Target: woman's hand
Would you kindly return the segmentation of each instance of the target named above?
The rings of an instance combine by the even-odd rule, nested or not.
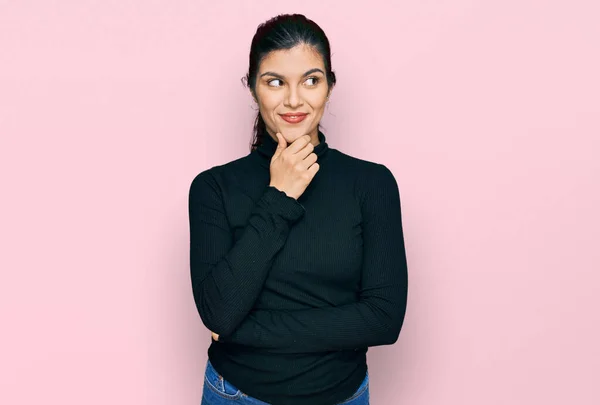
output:
[[[297,139],[288,146],[284,137],[279,133],[276,134],[279,142],[278,146],[271,160],[270,169],[270,185],[283,192],[290,197],[297,199],[305,190],[316,174],[319,169],[319,165],[317,162],[317,155],[313,152],[314,146],[310,141],[311,139],[309,135],[305,135]]]
[[[219,339],[219,335],[211,331],[212,337],[215,341],[218,341]]]

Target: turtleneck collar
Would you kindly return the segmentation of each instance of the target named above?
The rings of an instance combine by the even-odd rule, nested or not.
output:
[[[267,133],[262,142],[255,150],[260,160],[261,165],[265,167],[270,167],[270,161],[275,152],[277,148],[278,143]],[[318,129],[318,134],[319,144],[315,146],[313,152],[317,155],[318,159],[322,159],[326,154],[329,148],[327,143],[325,134]]]

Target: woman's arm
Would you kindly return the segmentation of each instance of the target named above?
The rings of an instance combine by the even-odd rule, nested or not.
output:
[[[351,349],[390,344],[397,340],[403,323],[406,310],[408,281],[407,266],[401,218],[400,198],[397,184],[393,175],[384,165],[377,164],[375,173],[363,182],[365,190],[361,207],[363,219],[363,256],[361,289],[358,302],[339,306],[290,311],[252,310],[231,334],[220,335],[219,341],[228,342],[261,348],[277,349],[284,352],[312,352]]]
[[[204,171],[193,180],[189,192],[190,258],[191,277],[193,294],[196,306],[204,325],[213,332],[222,335],[230,334],[248,314],[261,291],[274,257],[283,246],[293,223],[302,217],[305,211],[303,206],[296,200],[274,187],[268,185],[250,216],[242,236],[235,243],[233,233],[229,227],[219,187],[212,173]]]

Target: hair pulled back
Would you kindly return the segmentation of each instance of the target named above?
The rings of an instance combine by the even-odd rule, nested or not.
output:
[[[311,46],[320,54],[323,59],[326,77],[329,89],[336,83],[335,73],[331,70],[331,54],[329,41],[323,30],[314,22],[301,14],[281,14],[266,21],[258,26],[257,30],[252,40],[249,58],[249,69],[242,81],[249,88],[256,100],[256,81],[259,67],[261,62],[270,52],[290,49],[298,45],[303,44]],[[264,137],[269,136],[266,129],[266,125],[259,110],[254,125],[251,150],[262,144]],[[319,122],[319,130],[321,126]]]

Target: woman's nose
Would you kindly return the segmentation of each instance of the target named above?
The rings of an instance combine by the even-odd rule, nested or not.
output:
[[[297,89],[290,89],[287,93],[285,103],[289,108],[295,108],[298,106],[302,105],[302,103],[300,95]]]

